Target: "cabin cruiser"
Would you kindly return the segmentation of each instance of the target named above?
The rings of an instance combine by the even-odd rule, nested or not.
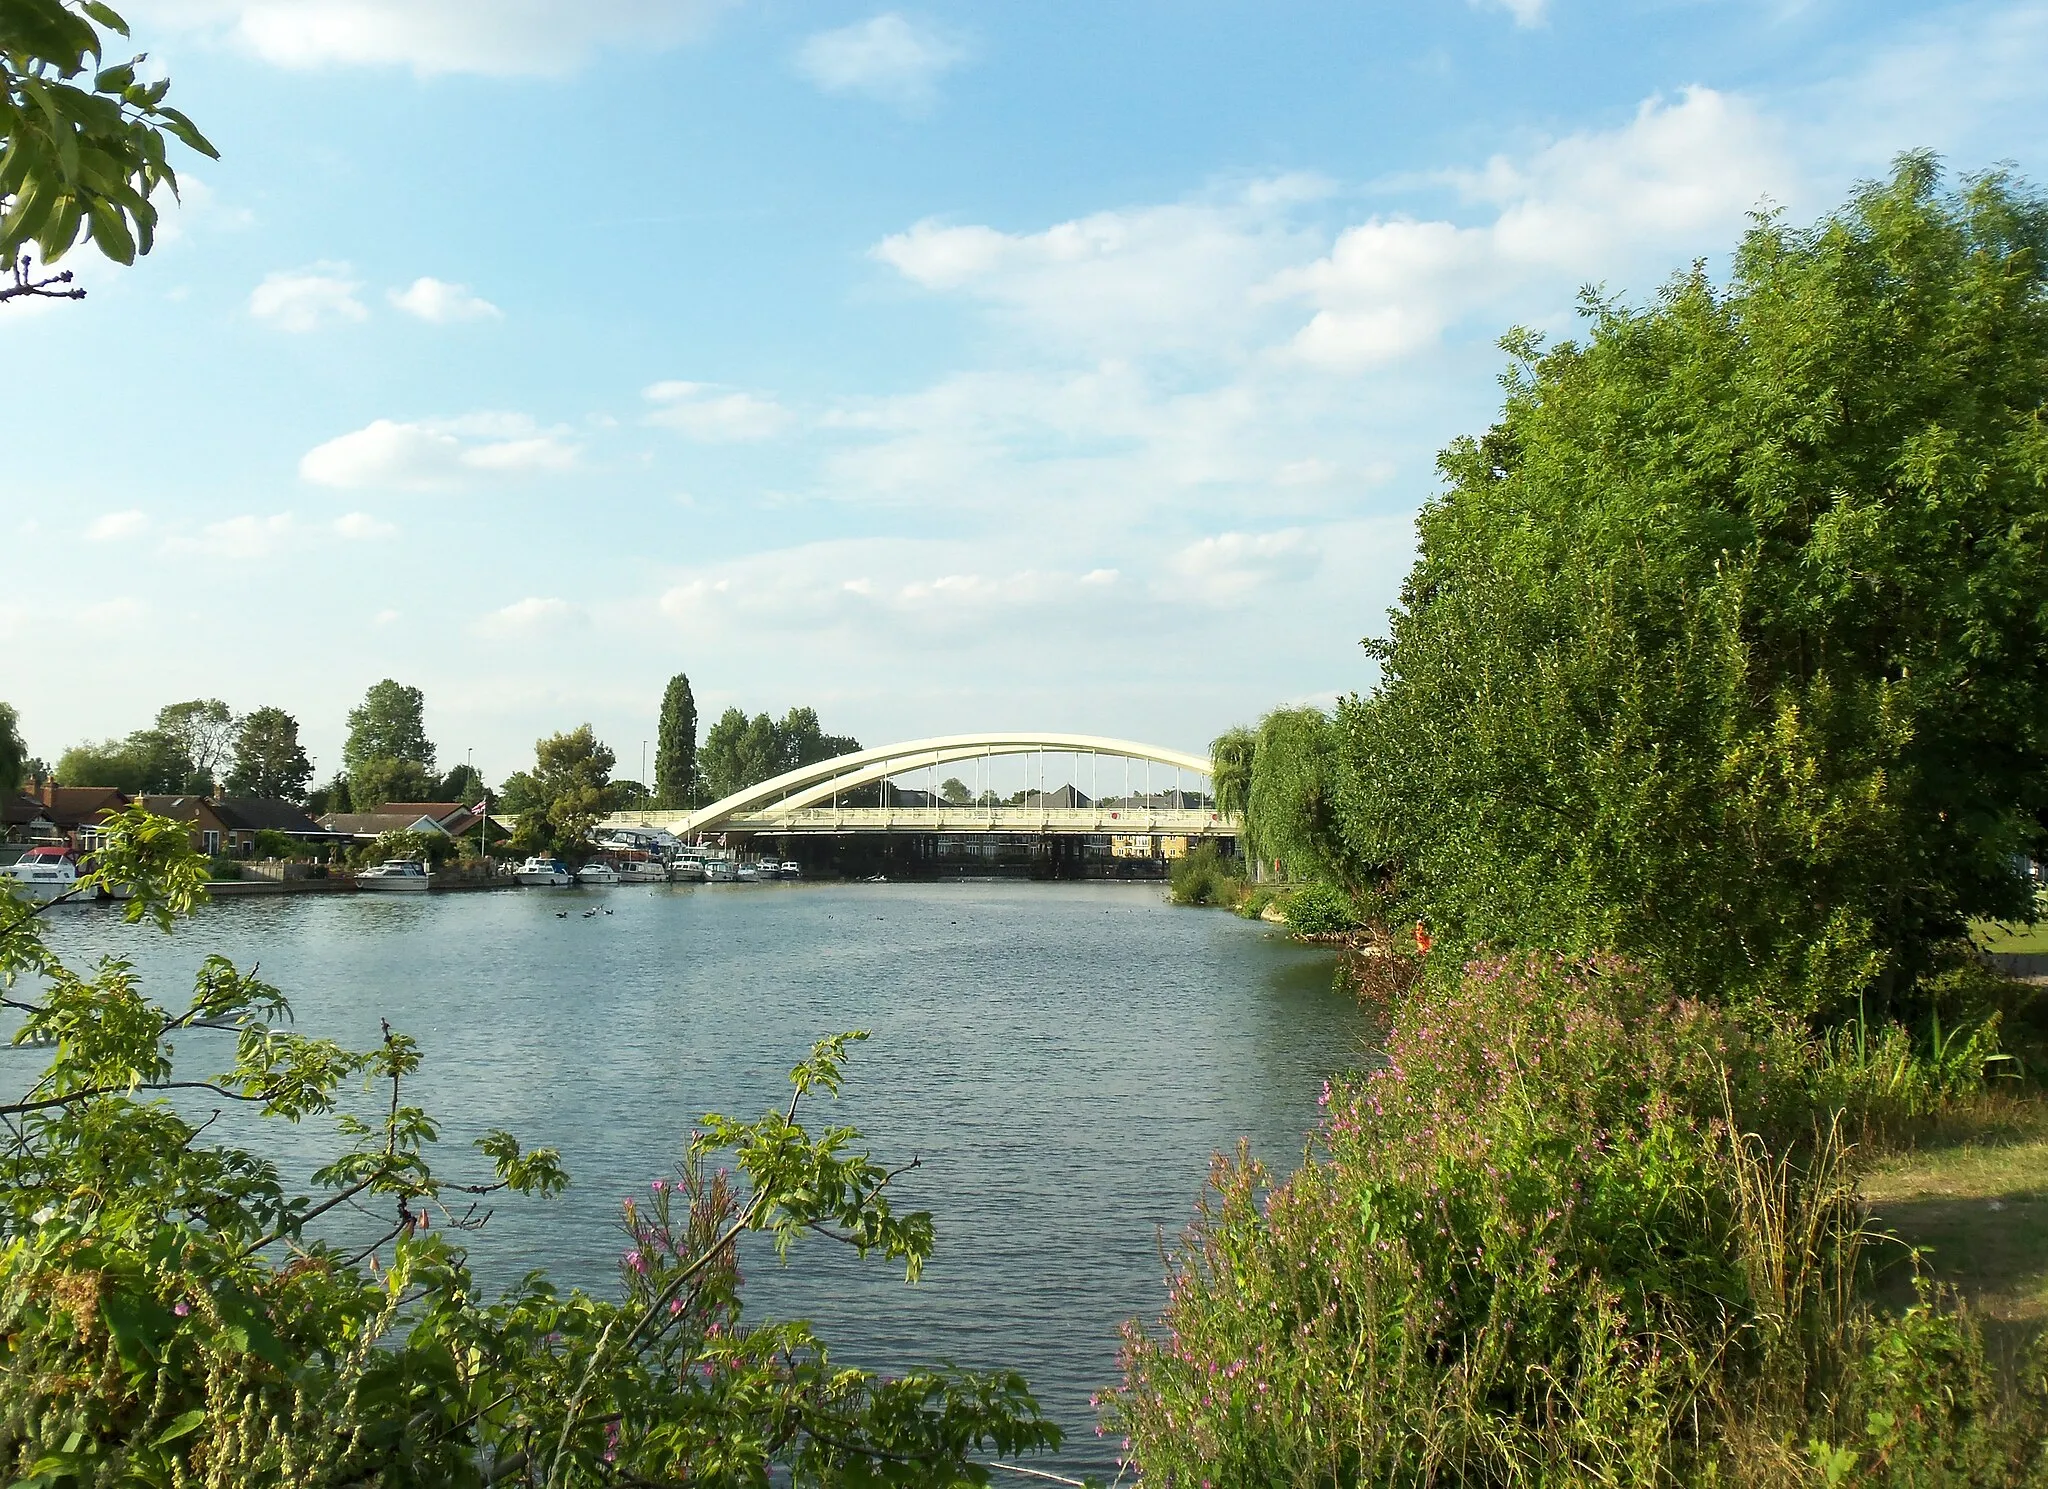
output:
[[[576,878],[581,885],[600,887],[616,886],[620,881],[620,876],[611,866],[600,861],[593,861],[577,871]]]
[[[31,849],[14,863],[0,868],[0,882],[16,896],[40,905],[73,891],[80,876],[75,861],[66,848],[47,846]]]
[[[424,862],[412,859],[391,859],[357,873],[355,880],[358,889],[388,891],[425,891],[429,886],[429,872]]]
[[[669,877],[676,882],[704,882],[707,876],[705,862],[702,858],[694,855],[682,855],[673,859],[669,867]]]
[[[657,883],[668,882],[668,870],[659,862],[649,857],[623,857],[615,866],[619,881],[625,883]]]
[[[521,885],[547,887],[569,887],[574,881],[571,871],[561,860],[549,857],[535,856],[527,859],[516,871],[516,878]]]
[[[792,859],[784,859],[780,865],[780,872],[782,877],[786,879],[798,879],[802,877],[803,870],[800,862]]]
[[[725,883],[735,882],[738,876],[732,860],[728,858],[713,858],[705,860],[704,864],[707,881]]]
[[[758,882],[762,877],[761,871],[757,865],[751,862],[745,862],[738,865],[735,871],[735,876],[738,882]]]

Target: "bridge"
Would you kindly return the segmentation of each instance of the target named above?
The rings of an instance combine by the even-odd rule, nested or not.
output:
[[[1206,757],[1128,740],[1057,733],[984,733],[928,738],[867,750],[800,767],[693,810],[641,810],[611,814],[606,826],[663,828],[686,840],[709,833],[831,835],[852,833],[1090,835],[1196,838],[1236,836],[1238,821],[1215,811],[1204,794],[1193,803],[1183,784],[1190,776],[1206,787],[1211,767]],[[999,800],[990,785],[996,759],[1038,756],[1040,788],[1019,793],[1024,800]],[[981,784],[966,803],[941,801],[937,788],[942,767],[975,775]],[[1053,792],[1044,788],[1046,755],[1069,757],[1069,782]],[[923,772],[930,790],[906,792],[892,785],[896,778]],[[866,794],[873,787],[880,804],[850,804],[843,798]],[[1089,785],[1080,785],[1084,762]]]

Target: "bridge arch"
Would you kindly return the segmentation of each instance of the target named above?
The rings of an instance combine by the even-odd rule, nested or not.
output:
[[[1022,732],[1001,732],[932,737],[865,750],[804,766],[749,787],[695,811],[625,814],[685,837],[717,830],[732,818],[772,808],[782,812],[797,812],[833,797],[907,771],[981,758],[1046,752],[1099,755],[1149,761],[1207,778],[1212,770],[1208,757],[1130,740],[1075,734]]]

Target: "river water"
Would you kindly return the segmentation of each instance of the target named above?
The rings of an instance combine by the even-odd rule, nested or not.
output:
[[[748,1316],[809,1316],[840,1360],[888,1369],[938,1361],[1021,1370],[1069,1440],[1045,1469],[1113,1474],[1115,1445],[1098,1437],[1089,1395],[1114,1381],[1119,1323],[1157,1314],[1164,1300],[1159,1246],[1187,1224],[1212,1152],[1238,1143],[1283,1168],[1298,1159],[1324,1076],[1356,1062],[1367,1032],[1358,1005],[1332,988],[1332,959],[1230,915],[1170,908],[1157,885],[1007,883],[752,885],[282,898],[219,903],[168,938],[91,908],[53,915],[52,941],[71,957],[115,953],[135,960],[158,999],[176,1003],[204,954],[219,950],[287,991],[303,1031],[370,1045],[382,1017],[419,1040],[427,1058],[414,1095],[444,1120],[442,1164],[461,1168],[467,1139],[492,1126],[560,1148],[574,1184],[561,1199],[506,1204],[470,1243],[479,1273],[498,1282],[544,1266],[560,1281],[608,1291],[616,1284],[618,1202],[669,1171],[701,1112],[752,1115],[787,1098],[786,1071],[821,1035],[866,1027],[842,1101],[808,1109],[810,1122],[852,1121],[885,1163],[918,1156],[895,1203],[934,1214],[938,1248],[919,1285],[822,1240],[796,1246],[786,1269],[761,1252],[748,1262]],[[267,1141],[290,1173],[328,1150],[323,1123]]]

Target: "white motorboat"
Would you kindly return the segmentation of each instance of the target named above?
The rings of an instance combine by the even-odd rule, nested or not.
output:
[[[58,847],[43,847],[31,849],[14,863],[0,867],[0,882],[16,896],[38,904],[47,903],[71,891],[80,877],[75,860],[66,849]]]
[[[537,856],[531,857],[521,864],[515,873],[520,885],[546,887],[568,887],[575,881],[567,865],[558,859]]]
[[[705,861],[704,867],[707,881],[725,883],[736,882],[737,872],[732,861],[726,858],[713,858]]]
[[[358,888],[364,890],[414,892],[425,891],[429,886],[429,871],[422,861],[410,859],[392,859],[358,872],[354,879]]]
[[[623,859],[615,866],[620,883],[667,883],[668,870],[659,862],[650,858],[633,857]]]
[[[704,882],[706,878],[706,867],[703,859],[693,856],[681,856],[672,861],[669,868],[669,877],[673,882]]]
[[[740,863],[735,870],[735,877],[738,882],[758,882],[762,876],[758,866],[753,863]]]
[[[780,872],[782,877],[786,879],[797,879],[802,877],[803,870],[801,865],[798,861],[791,859],[784,859],[780,865]]]
[[[600,861],[593,861],[577,871],[576,878],[578,883],[588,886],[599,887],[616,886],[620,881],[620,876],[611,866]]]

